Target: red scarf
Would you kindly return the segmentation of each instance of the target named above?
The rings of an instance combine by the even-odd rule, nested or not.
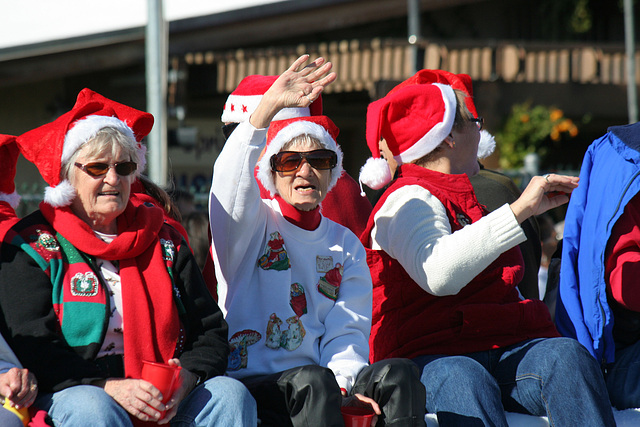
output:
[[[92,229],[71,211],[69,207],[54,208],[43,202],[40,206],[40,210],[49,223],[77,249],[91,256],[112,261],[119,261],[122,286],[124,337],[124,356],[125,374],[127,378],[141,378],[142,359],[165,363],[174,356],[179,333],[179,320],[173,297],[173,285],[167,269],[158,235],[163,223],[163,213],[161,209],[142,205],[136,206],[129,203],[122,214],[117,219],[118,235],[111,243],[107,243],[96,237]]]
[[[309,211],[303,211],[284,201],[280,195],[276,194],[273,198],[278,202],[281,211],[285,219],[291,223],[303,229],[310,231],[315,230],[320,224],[322,217],[320,211],[320,205]]]

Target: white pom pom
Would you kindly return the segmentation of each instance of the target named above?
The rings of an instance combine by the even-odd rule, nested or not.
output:
[[[70,205],[76,196],[76,192],[75,188],[71,185],[69,181],[64,180],[55,187],[46,187],[45,190],[44,201],[50,205],[54,207],[62,207]]]
[[[493,153],[495,149],[496,143],[494,136],[487,131],[483,129],[480,133],[480,138],[477,157],[480,159],[484,159]]]
[[[377,190],[382,188],[386,185],[391,182],[392,178],[391,172],[388,163],[383,158],[369,158],[360,170],[359,181],[366,185],[372,189]]]

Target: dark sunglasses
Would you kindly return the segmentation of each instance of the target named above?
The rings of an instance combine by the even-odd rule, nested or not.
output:
[[[222,127],[222,132],[226,142],[226,140],[227,140],[238,125],[240,123],[230,123],[228,124],[224,124]]]
[[[481,130],[483,129],[484,121],[483,117],[480,117],[476,118],[471,118],[470,121],[474,122],[480,131]]]
[[[121,176],[127,176],[131,174],[136,171],[137,167],[137,163],[130,161],[125,162],[112,164],[98,162],[85,164],[85,165],[75,162],[75,166],[81,169],[89,175],[93,177],[98,177],[107,174],[110,168],[114,168],[117,174]]]
[[[283,172],[291,172],[297,170],[300,166],[303,159],[313,168],[319,170],[324,170],[333,169],[337,163],[337,155],[334,151],[325,149],[320,149],[307,152],[281,151],[270,158],[270,164],[272,171]]]

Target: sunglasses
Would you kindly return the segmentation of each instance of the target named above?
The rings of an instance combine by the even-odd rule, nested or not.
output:
[[[126,176],[130,175],[135,172],[137,168],[137,163],[130,161],[118,163],[111,165],[107,163],[96,162],[94,163],[82,164],[75,162],[75,166],[81,169],[89,175],[93,177],[98,177],[107,174],[110,168],[114,168],[117,174],[121,176]]]
[[[270,164],[272,171],[283,172],[291,172],[297,170],[300,166],[303,159],[313,168],[319,170],[324,170],[333,169],[337,163],[337,154],[333,151],[325,149],[320,149],[306,152],[283,151],[272,156],[270,160]]]
[[[471,118],[470,121],[475,123],[479,130],[482,130],[483,128],[484,123],[484,119],[483,117],[480,117],[476,118]]]

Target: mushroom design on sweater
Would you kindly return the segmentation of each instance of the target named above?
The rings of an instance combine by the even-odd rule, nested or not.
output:
[[[235,333],[229,341],[230,347],[230,351],[228,367],[228,371],[235,371],[247,367],[248,361],[248,352],[247,347],[256,343],[261,339],[261,334],[256,331],[247,329]]]

